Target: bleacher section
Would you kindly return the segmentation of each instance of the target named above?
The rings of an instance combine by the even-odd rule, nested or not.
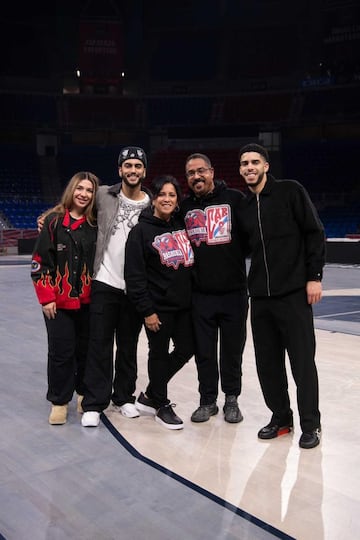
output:
[[[305,121],[316,120],[322,121],[326,118],[333,122],[349,118],[354,120],[360,116],[359,103],[359,86],[344,86],[340,87],[317,89],[312,89],[312,92],[307,91],[304,95],[304,104],[302,112],[302,117]]]
[[[29,198],[41,196],[41,188],[39,162],[35,149],[32,146],[23,144],[14,145],[10,144],[0,144],[0,196],[2,199],[7,198]]]
[[[147,116],[149,124],[153,128],[159,126],[187,126],[191,129],[192,126],[204,126],[210,123],[214,98],[210,97],[198,96],[200,97],[177,97],[157,98],[149,98],[147,101]]]
[[[97,96],[75,95],[68,95],[59,100],[60,106],[60,113],[59,124],[66,128],[82,127],[96,129],[99,127],[107,125],[108,129],[115,129],[119,127],[134,126],[138,121],[141,122],[139,110],[139,104],[133,99],[129,99],[116,96]]]
[[[359,233],[360,229],[360,203],[355,203],[344,206],[340,206],[336,207],[332,206],[324,209],[320,212],[320,216],[325,228],[327,238],[342,238],[354,234]]]
[[[0,200],[0,212],[2,212],[10,223],[12,228],[21,229],[37,229],[36,221],[37,217],[45,210],[49,207],[49,203],[35,201],[27,199],[7,199],[3,200]]]
[[[264,93],[258,93],[258,94],[238,96],[233,97],[229,96],[224,100],[222,121],[226,124],[250,123],[259,122],[263,124],[270,122],[277,124],[288,121],[294,96],[289,93],[268,94]]]
[[[58,120],[58,98],[55,96],[27,94],[10,94],[2,93],[0,101],[0,114],[2,127],[7,126],[19,126],[38,129],[42,127],[45,128],[57,126]]]
[[[33,145],[19,144],[0,144],[0,213],[4,216],[11,228],[16,229],[36,229],[36,218],[44,209],[49,207],[49,203],[45,203],[42,199],[42,194],[39,163],[39,159]]]
[[[352,85],[329,88],[299,88],[291,90],[250,91],[225,95],[168,95],[148,94],[137,97],[89,95],[39,95],[2,93],[0,110],[3,125],[23,129],[29,141],[30,128],[33,141],[45,126],[55,129],[43,132],[58,136],[58,144],[51,158],[60,180],[59,186],[63,187],[74,173],[81,170],[88,170],[96,174],[104,184],[112,184],[118,181],[117,158],[120,147],[128,143],[143,146],[149,154],[149,162],[147,184],[158,174],[172,174],[180,181],[184,194],[188,191],[184,170],[186,156],[200,148],[212,160],[216,178],[224,179],[230,187],[244,189],[238,170],[238,148],[221,148],[222,136],[231,140],[257,137],[260,132],[274,132],[279,136],[281,151],[272,162],[272,168],[276,176],[297,179],[306,187],[319,209],[329,237],[340,237],[358,230],[360,220],[358,207],[351,206],[359,181],[356,168],[343,165],[360,155],[360,143],[356,123],[359,116],[358,99],[359,86]],[[0,211],[13,228],[31,228],[36,226],[36,219],[42,203],[48,208],[50,201],[45,202],[41,185],[48,186],[53,174],[46,178],[34,143],[20,144],[0,143]],[[164,145],[164,149],[151,153],[151,146]],[[183,150],[183,139],[190,142],[187,150]],[[212,143],[208,149],[205,143],[213,137]],[[196,146],[191,149],[191,140],[197,140]],[[347,132],[346,118],[351,123]],[[104,142],[89,144],[87,140]],[[341,122],[337,133],[336,122]],[[204,138],[204,146],[198,143]]]
[[[291,141],[287,140],[283,141],[282,150],[283,177],[297,179],[307,188],[310,193],[315,194],[325,192],[331,193],[342,192],[349,193],[357,187],[359,181],[357,172],[348,166],[344,161],[348,162],[357,157],[360,153],[360,139],[348,139],[346,140],[313,140]]]
[[[3,126],[19,127],[40,130],[52,129],[73,130],[79,129],[92,130],[151,130],[159,127],[185,126],[190,128],[195,126],[240,126],[246,124],[257,126],[272,123],[276,126],[286,126],[292,119],[307,124],[321,122],[331,123],[358,120],[360,115],[358,105],[359,85],[355,85],[303,89],[299,87],[291,90],[269,90],[265,88],[226,94],[217,94],[207,93],[205,84],[201,95],[188,95],[186,88],[181,95],[181,85],[165,95],[148,95],[137,98],[119,95],[91,95],[83,94],[65,95],[17,94],[1,93],[0,114]],[[200,63],[192,62],[197,71]]]

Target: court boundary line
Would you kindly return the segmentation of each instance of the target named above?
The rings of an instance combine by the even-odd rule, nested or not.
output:
[[[170,470],[149,458],[143,455],[125,439],[109,419],[103,411],[101,417],[102,422],[108,430],[121,445],[126,450],[135,458],[148,465],[185,486],[216,503],[263,530],[282,540],[297,540],[290,536],[269,524],[230,503],[178,474]]]

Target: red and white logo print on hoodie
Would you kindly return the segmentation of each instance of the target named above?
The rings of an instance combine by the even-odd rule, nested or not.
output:
[[[229,204],[225,204],[221,205],[208,206],[205,210],[199,209],[190,210],[185,217],[185,223],[188,236],[191,242],[198,246],[203,242],[210,245],[222,244],[231,242],[231,210]]]
[[[156,236],[152,244],[155,249],[159,252],[161,263],[169,267],[176,269],[182,264],[186,267],[194,265],[194,254],[189,240],[185,230],[180,230],[173,232],[167,232],[161,235]]]

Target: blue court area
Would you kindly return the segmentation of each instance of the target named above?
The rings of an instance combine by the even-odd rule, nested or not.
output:
[[[324,319],[344,321],[355,322],[360,323],[360,297],[344,296],[327,297],[325,296],[319,304],[314,307],[314,316],[318,319]]]
[[[360,335],[360,267],[357,265],[352,266],[336,265],[325,265],[323,280],[323,285],[324,295],[321,301],[313,307],[315,328],[335,332],[339,332],[356,335]]]

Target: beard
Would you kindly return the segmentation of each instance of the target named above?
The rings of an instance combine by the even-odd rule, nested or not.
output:
[[[135,182],[130,182],[125,175],[121,179],[124,184],[130,188],[136,188],[142,183],[145,178],[144,176],[139,177],[137,181]]]
[[[257,187],[260,183],[261,184],[264,178],[265,174],[265,172],[261,172],[263,173],[259,174],[258,179],[254,182],[247,182],[246,177],[243,177],[248,187],[251,188]]]

